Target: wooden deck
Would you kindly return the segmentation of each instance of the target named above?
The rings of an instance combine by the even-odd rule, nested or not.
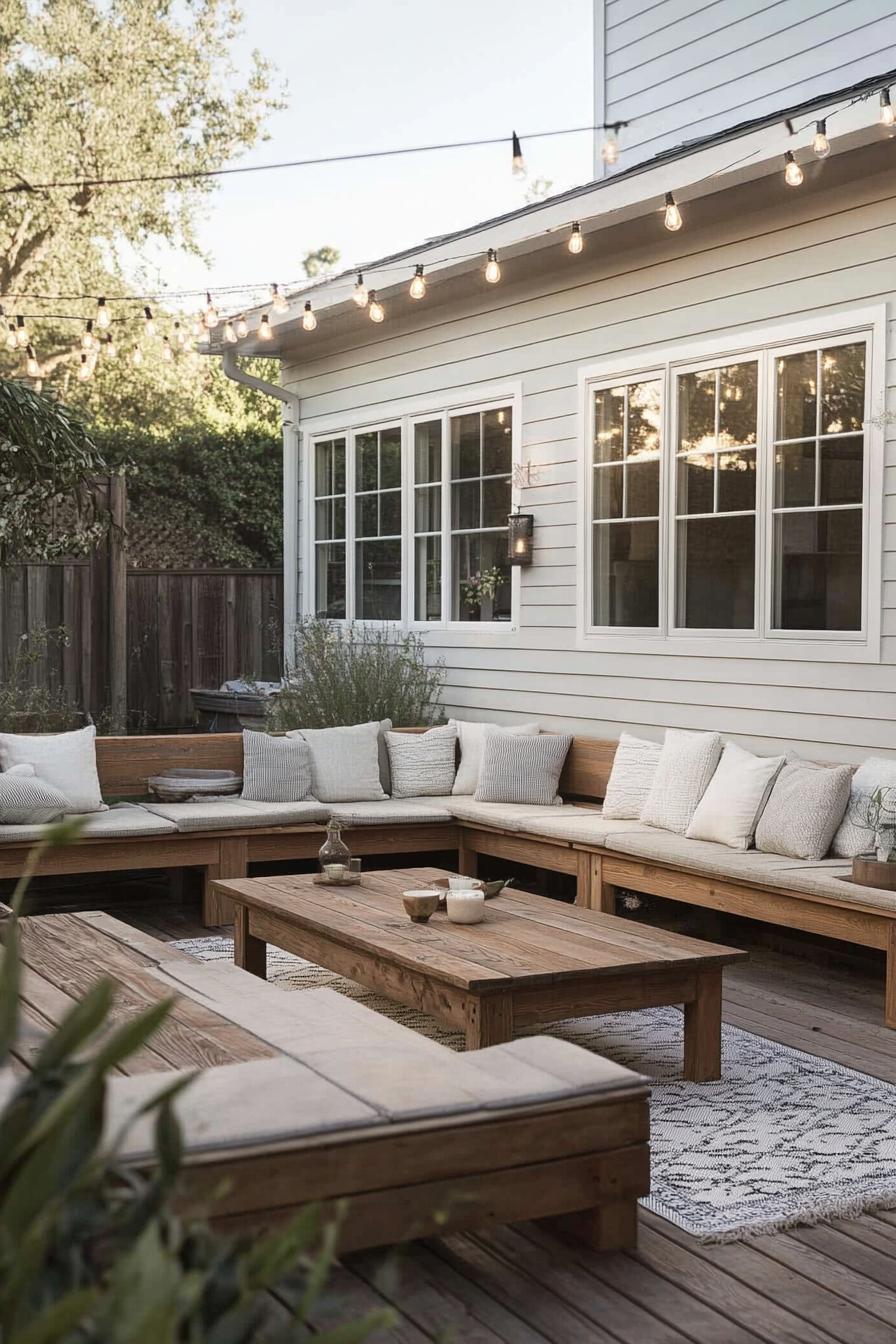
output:
[[[726,1246],[704,1247],[666,1221],[642,1211],[639,1250],[602,1256],[572,1247],[531,1224],[416,1243],[396,1257],[373,1251],[350,1256],[335,1280],[343,1304],[323,1303],[313,1323],[318,1330],[338,1322],[347,1309],[357,1313],[389,1303],[399,1310],[399,1326],[379,1339],[390,1344],[415,1344],[450,1339],[459,1344],[757,1344],[891,1344],[896,1337],[896,1210]],[[844,967],[753,948],[750,962],[730,968],[726,976],[724,1019],[737,1026],[896,1082],[896,1034],[882,1027],[883,979],[873,965]],[[205,935],[188,907],[117,908],[117,915],[163,939]],[[721,930],[735,945],[746,946],[742,931]]]

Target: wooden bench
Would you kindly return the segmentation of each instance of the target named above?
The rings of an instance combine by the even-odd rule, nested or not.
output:
[[[639,1075],[563,1041],[537,1036],[463,1056],[329,989],[283,991],[228,963],[203,963],[102,913],[33,916],[22,921],[24,1028],[14,1049],[14,1067],[0,1074],[0,1100],[74,1002],[103,974],[118,982],[114,1015],[123,1019],[173,991],[177,998],[171,1015],[156,1036],[109,1083],[106,1124],[110,1134],[170,1082],[172,1070],[201,1070],[177,1104],[186,1147],[178,1201],[187,1211],[212,1209],[214,1222],[229,1230],[269,1224],[291,1216],[302,1204],[349,1202],[339,1249],[346,1250],[524,1219],[550,1218],[600,1250],[635,1245],[637,1199],[649,1190],[648,1085]],[[126,1140],[124,1159],[146,1169],[152,1158],[152,1123],[139,1119]]]

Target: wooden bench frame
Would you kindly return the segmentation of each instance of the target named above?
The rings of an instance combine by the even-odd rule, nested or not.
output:
[[[896,1029],[896,913],[851,900],[807,895],[788,889],[712,877],[679,864],[648,862],[601,848],[458,820],[453,823],[351,828],[351,849],[362,858],[382,854],[418,855],[458,850],[458,871],[475,876],[479,856],[496,857],[575,877],[578,903],[591,908],[613,910],[616,890],[622,887],[885,951],[887,962],[885,1024]],[[42,875],[197,867],[204,871],[203,919],[208,926],[230,921],[230,907],[212,888],[214,880],[245,877],[252,862],[314,859],[323,840],[321,825],[254,828],[109,840],[82,840],[64,850],[46,853],[39,870]],[[104,798],[145,798],[147,777],[177,764],[242,770],[242,734],[193,734],[180,736],[97,738],[97,764]],[[603,798],[616,749],[616,741],[575,737],[561,779],[561,793],[572,801],[595,804]],[[14,878],[21,874],[30,846],[0,846],[0,878]]]

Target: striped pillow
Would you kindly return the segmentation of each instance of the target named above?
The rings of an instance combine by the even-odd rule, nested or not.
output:
[[[71,810],[68,798],[58,789],[35,776],[23,774],[14,766],[11,771],[0,773],[0,825],[23,825],[48,823],[56,820]]]
[[[455,777],[455,762],[457,733],[453,724],[431,729],[421,734],[388,731],[385,735],[390,764],[393,799],[423,796],[448,796],[451,792]]]
[[[242,798],[249,801],[274,803],[283,802],[299,802],[310,798],[312,781],[310,748],[302,738],[276,737],[263,732],[243,730],[243,749],[244,757]]]
[[[481,802],[516,803],[537,806],[559,805],[558,786],[564,763],[572,742],[570,734],[542,734],[535,736],[520,736],[503,733],[497,733],[487,736],[475,799]]]

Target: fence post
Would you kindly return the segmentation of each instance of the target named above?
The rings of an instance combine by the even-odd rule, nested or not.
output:
[[[109,503],[110,523],[108,545],[108,657],[111,729],[116,733],[125,733],[127,729],[127,679],[128,661],[127,638],[127,557],[125,541],[126,515],[126,492],[125,477],[116,474],[109,479]]]

